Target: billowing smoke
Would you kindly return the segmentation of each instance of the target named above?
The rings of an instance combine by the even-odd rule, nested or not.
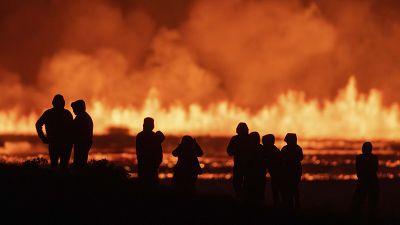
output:
[[[0,87],[2,91],[0,109],[16,108],[24,112],[39,111],[48,106],[54,93],[62,93],[70,101],[81,98],[91,101],[98,100],[110,106],[127,106],[140,107],[150,92],[155,91],[163,105],[196,103],[205,106],[218,101],[226,100],[237,105],[255,110],[276,101],[277,96],[292,89],[304,92],[306,96],[320,98],[333,98],[337,93],[338,89],[344,87],[350,76],[355,76],[361,90],[365,92],[372,88],[382,91],[386,102],[391,103],[400,99],[398,88],[400,84],[400,46],[400,3],[396,1],[322,1],[205,0],[183,1],[141,1],[109,0],[87,1],[16,1],[6,0],[0,2],[0,75]]]

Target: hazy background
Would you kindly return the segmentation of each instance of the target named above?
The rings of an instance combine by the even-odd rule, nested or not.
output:
[[[395,0],[350,0],[346,1],[326,0],[304,1],[222,0],[137,0],[133,1],[125,0],[68,1],[54,0],[1,0],[0,5],[0,86],[1,93],[0,110],[14,108],[24,113],[31,111],[40,112],[50,104],[51,98],[55,93],[63,93],[68,101],[83,98],[88,101],[99,100],[110,106],[140,106],[151,88],[157,89],[162,105],[197,103],[206,106],[213,102],[227,100],[239,106],[256,110],[275,101],[277,96],[290,89],[305,91],[307,98],[333,98],[339,89],[345,86],[350,76],[354,75],[362,93],[374,87],[382,92],[386,105],[400,99],[398,88],[400,84],[400,2]]]

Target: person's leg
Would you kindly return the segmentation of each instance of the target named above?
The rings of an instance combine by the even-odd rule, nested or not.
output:
[[[83,153],[84,149],[81,143],[75,143],[74,146],[74,162],[73,160],[74,167],[75,167],[79,168],[83,166],[83,159],[84,155]]]
[[[374,218],[376,214],[377,209],[379,200],[379,184],[377,183],[371,184],[368,195],[368,214],[370,218]]]
[[[300,209],[301,207],[300,201],[299,190],[299,184],[296,184],[294,187],[293,191],[294,199],[294,208],[296,209]]]
[[[272,176],[271,177],[271,188],[273,196],[273,203],[274,207],[280,207],[280,196],[279,183],[276,177]]]
[[[237,197],[240,197],[243,193],[243,185],[244,177],[242,172],[238,169],[234,167],[233,172],[233,181],[232,179],[234,190],[235,192]]]
[[[87,166],[88,159],[88,155],[92,145],[91,143],[86,143],[84,147],[84,150],[82,156],[82,160],[83,166]]]
[[[58,162],[59,156],[57,150],[57,146],[54,144],[49,144],[49,152],[50,164],[51,170],[55,171],[55,169],[56,171],[58,166]]]
[[[353,196],[352,205],[352,209],[354,216],[358,217],[360,215],[361,207],[365,199],[366,195],[366,193],[365,188],[363,184],[357,183],[357,186]]]
[[[65,171],[66,170],[68,169],[68,166],[72,149],[72,144],[67,144],[65,143],[60,146],[61,155],[60,162],[60,168]]]

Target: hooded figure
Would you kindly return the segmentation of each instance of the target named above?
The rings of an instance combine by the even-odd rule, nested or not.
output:
[[[250,144],[249,135],[249,130],[246,124],[242,122],[237,125],[236,131],[237,135],[233,136],[230,141],[227,148],[227,152],[229,156],[233,156],[234,163],[233,172],[233,184],[236,195],[239,197],[242,195],[244,181],[245,171],[249,161],[251,159],[250,154],[248,150]]]
[[[92,145],[93,133],[93,122],[91,117],[86,111],[86,103],[82,100],[77,100],[71,104],[73,111],[76,116],[73,122],[73,132],[74,154],[74,165],[77,167],[86,167],[88,159],[88,155]]]
[[[41,116],[36,123],[36,127],[37,133],[43,143],[48,144],[51,167],[54,170],[56,170],[58,166],[58,161],[60,161],[60,168],[64,170],[68,168],[68,165],[72,149],[72,143],[71,130],[73,118],[71,113],[65,109],[65,101],[63,96],[59,94],[54,96],[52,103],[53,108],[46,110]],[[43,124],[45,127],[46,134],[42,131]]]
[[[281,149],[282,171],[282,182],[283,198],[284,206],[289,209],[294,208],[300,208],[299,193],[298,186],[301,180],[302,172],[302,167],[301,162],[303,159],[303,152],[301,147],[297,143],[297,135],[293,133],[289,133],[285,136],[284,141],[288,144]]]
[[[203,151],[195,139],[190,136],[183,136],[181,142],[178,146],[172,153],[173,156],[178,157],[178,160],[174,168],[174,175],[172,181],[176,188],[180,191],[188,193],[193,193],[195,190],[195,184],[197,180],[198,175],[202,173],[202,169],[201,169],[199,161],[197,157],[201,157],[203,155]]]

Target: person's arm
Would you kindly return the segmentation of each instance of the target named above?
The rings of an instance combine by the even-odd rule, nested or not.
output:
[[[174,157],[178,157],[180,155],[181,149],[181,144],[177,144],[179,145],[174,149],[176,150],[173,150],[172,154]]]
[[[379,167],[379,161],[377,156],[373,157],[375,158],[374,162],[375,160],[374,165],[374,171],[377,172]]]
[[[233,156],[234,154],[234,146],[233,141],[234,143],[234,137],[232,137],[227,147],[227,153],[229,156]]]
[[[36,129],[38,136],[42,141],[42,142],[47,144],[48,142],[46,135],[44,133],[42,128],[45,123],[46,119],[46,113],[43,113],[41,117],[40,117],[36,123]]]
[[[142,139],[140,134],[139,133],[136,137],[136,149],[137,161],[142,161],[143,153],[142,155],[143,148],[143,144],[141,139]]]
[[[304,158],[303,151],[301,147],[299,145],[299,161],[301,162]]]
[[[203,152],[200,146],[197,142],[195,138],[194,140],[194,144],[195,150],[194,148],[196,157],[200,157],[203,156],[204,153]]]
[[[361,177],[361,169],[360,156],[356,156],[356,161],[355,166],[357,178],[360,179]]]

